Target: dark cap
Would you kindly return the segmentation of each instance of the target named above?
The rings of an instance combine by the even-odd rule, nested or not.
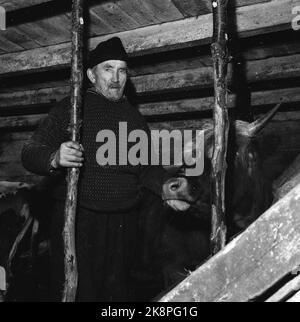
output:
[[[119,60],[127,62],[128,58],[128,56],[121,41],[119,37],[114,37],[98,44],[96,48],[89,53],[88,64],[88,68],[91,68],[102,62],[109,60]]]

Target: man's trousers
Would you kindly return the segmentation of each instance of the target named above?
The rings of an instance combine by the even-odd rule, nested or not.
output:
[[[137,246],[138,226],[138,210],[136,209],[125,212],[111,213],[104,213],[98,212],[84,208],[78,206],[76,218],[76,251],[78,267],[78,284],[76,301],[128,301],[135,300],[130,278],[130,271],[134,264]],[[62,234],[64,219],[64,203],[60,201],[56,201],[54,207],[51,231],[51,275],[52,295],[54,301],[61,301],[64,276],[64,255]]]

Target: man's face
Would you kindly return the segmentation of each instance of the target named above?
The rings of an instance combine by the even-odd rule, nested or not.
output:
[[[118,60],[109,60],[103,62],[88,70],[88,76],[90,80],[93,84],[96,90],[106,97],[108,99],[113,101],[117,101],[121,99],[123,95],[125,86],[127,79],[127,66],[126,62]]]

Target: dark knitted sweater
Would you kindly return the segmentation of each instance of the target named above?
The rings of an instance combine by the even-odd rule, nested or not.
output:
[[[167,174],[161,166],[123,165],[118,165],[118,148],[119,122],[127,122],[127,133],[136,129],[141,129],[149,133],[149,129],[144,119],[137,109],[131,106],[126,99],[118,102],[109,101],[103,96],[89,89],[84,98],[82,137],[81,142],[84,148],[84,165],[81,169],[79,188],[79,204],[92,209],[107,211],[114,211],[128,209],[136,205],[140,199],[141,186],[145,187],[160,195],[163,181],[166,180]],[[67,130],[69,122],[69,98],[65,98],[51,111],[35,132],[31,139],[24,147],[22,153],[22,160],[24,167],[30,171],[40,175],[51,175],[50,164],[52,154],[60,147],[61,143],[69,141],[69,135]],[[117,140],[117,165],[99,165],[96,159],[97,150],[104,143],[96,142],[97,133],[101,130],[111,130],[115,133]],[[54,192],[54,197],[61,199],[65,198],[66,191],[65,168],[52,175],[57,176],[58,182]]]

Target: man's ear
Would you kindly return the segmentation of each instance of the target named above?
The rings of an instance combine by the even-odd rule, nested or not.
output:
[[[87,71],[87,75],[89,79],[91,82],[92,83],[94,84],[95,82],[95,77],[93,72],[92,69],[88,68]]]

